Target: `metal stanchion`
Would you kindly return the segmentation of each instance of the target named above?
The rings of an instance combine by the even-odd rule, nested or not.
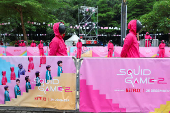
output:
[[[77,88],[78,96],[77,101],[79,105],[80,101],[80,69],[83,59],[84,58],[81,58],[77,60],[77,85],[78,83]]]
[[[78,85],[77,74],[77,68],[78,70],[77,66],[78,68],[77,64],[78,66],[77,62],[77,58],[73,56],[72,58],[74,62],[76,69],[76,89],[75,93],[76,91],[75,96],[76,100],[75,105],[76,103],[76,107],[75,110],[76,108],[75,113],[77,109],[78,98],[76,97],[78,97],[77,92],[77,87],[79,84]]]

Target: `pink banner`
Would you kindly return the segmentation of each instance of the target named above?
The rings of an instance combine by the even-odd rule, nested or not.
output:
[[[140,53],[140,57],[158,57],[158,53],[159,49],[158,47],[140,47],[139,49]]]
[[[122,51],[122,47],[115,47],[114,53],[115,57],[120,57],[121,51]]]
[[[82,52],[81,57],[92,57],[92,47],[82,47]],[[77,54],[77,47],[70,47],[70,56],[75,56],[76,58]]]
[[[165,47],[165,57],[170,57],[170,47]]]
[[[27,56],[27,48],[25,47],[7,47],[6,50],[6,56]]]
[[[70,56],[70,47],[67,47],[67,55]],[[49,51],[50,51],[49,47],[47,47],[48,51],[48,55],[49,55]]]
[[[0,104],[4,104],[4,91],[5,93],[4,86],[6,86],[7,85],[9,89],[9,97],[12,102],[14,98],[15,100],[14,88],[16,85],[16,80],[14,79],[20,79],[20,83],[19,86],[21,93],[21,98],[25,92],[26,94],[26,82],[25,77],[28,76],[29,76],[31,88],[33,91],[36,85],[36,77],[35,72],[38,71],[40,72],[40,76],[39,76],[41,84],[42,84],[42,88],[39,89],[43,89],[43,87],[48,89],[48,87],[45,87],[43,86],[47,79],[47,71],[46,66],[48,65],[52,66],[50,68],[50,74],[52,78],[57,77],[59,72],[62,73],[76,73],[76,70],[72,57],[44,57],[45,58],[45,62],[42,63],[41,59],[42,57],[0,57],[0,68],[1,72],[4,71],[6,71],[6,79],[7,77],[6,85],[1,85],[1,82],[0,82],[0,90],[1,90],[0,95]],[[57,63],[58,61],[62,61],[62,67],[61,65],[60,69]],[[22,69],[19,69],[17,65],[22,64]],[[0,81],[3,81],[2,80],[2,73],[0,76]],[[12,66],[13,68],[13,72],[9,69],[11,69]],[[49,90],[51,90],[51,86],[49,86]],[[47,90],[43,90],[44,94]],[[13,79],[11,79],[11,76],[13,76]],[[62,72],[60,71],[62,68]],[[57,92],[56,90],[55,88],[55,92]],[[54,91],[53,88],[52,90]],[[63,98],[65,98],[64,96]]]
[[[4,47],[0,47],[0,56],[5,56],[5,48]]]
[[[27,55],[30,56],[40,56],[39,48],[37,47],[27,47]],[[43,47],[44,51],[44,54],[47,56],[48,51],[47,53],[47,47]]]
[[[123,59],[125,58],[117,59],[98,59],[88,58],[83,61],[80,71],[80,112],[138,112],[153,112],[157,109],[160,113],[167,111],[169,113],[170,88],[170,77],[169,75],[170,71],[169,66],[170,68],[170,59],[130,59]]]
[[[107,57],[108,55],[108,48],[106,47],[93,47],[92,52],[92,57]]]

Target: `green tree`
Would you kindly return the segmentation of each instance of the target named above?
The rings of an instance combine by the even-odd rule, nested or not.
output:
[[[120,24],[121,16],[121,0],[99,0],[97,3],[99,10],[98,16],[99,20],[99,26],[106,27],[120,27],[121,23]],[[115,32],[115,30],[99,30],[99,32],[105,32],[103,33],[110,32]]]
[[[64,5],[62,2],[57,2],[60,0],[1,0],[0,3],[0,10],[1,10],[0,14],[0,18],[5,21],[9,19],[10,21],[13,16],[14,18],[15,16],[16,20],[20,20],[24,37],[24,40],[27,41],[27,37],[26,32],[25,25],[27,22],[28,21],[36,21],[41,22],[46,21],[50,21],[50,19],[52,19],[50,15],[52,14],[50,12],[54,9],[61,7]]]
[[[128,22],[133,19],[140,19],[140,15],[141,16],[150,12],[151,10],[152,12],[153,4],[157,1],[155,0],[127,0],[127,22]]]
[[[147,14],[144,15],[140,18],[142,23],[145,27],[145,30],[150,31],[152,30],[153,32],[157,32],[157,28],[159,32],[161,32],[166,33],[164,34],[170,33],[170,12],[169,13],[170,9],[170,1],[168,0],[163,0],[161,1],[157,1],[153,6],[153,10]],[[169,35],[169,45],[170,43],[170,34]]]

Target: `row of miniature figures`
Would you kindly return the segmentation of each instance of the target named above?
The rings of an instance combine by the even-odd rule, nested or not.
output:
[[[20,81],[18,78],[17,80],[15,74],[14,69],[14,67],[11,67],[11,77],[9,77],[13,80],[15,80],[16,78],[16,84],[14,88],[15,99],[16,97],[17,99],[17,95],[21,95],[21,90],[19,86],[20,86]],[[49,65],[47,65],[46,68],[47,69],[46,74],[46,84],[48,80],[52,80],[51,71],[51,66]],[[4,86],[5,93],[4,94],[4,102],[6,101],[10,101],[9,91],[9,87],[8,86]],[[26,92],[29,92],[29,89],[31,89],[30,79],[29,76],[26,76],[25,79],[26,83],[25,86]],[[38,71],[35,72],[36,80],[35,78],[36,82],[36,86],[41,86],[40,72]],[[58,66],[58,71],[57,76],[60,77],[60,74],[63,73],[62,65],[62,61],[59,61],[57,62]],[[19,69],[18,73],[20,73],[18,77],[19,78],[20,78],[20,74],[23,75],[25,75],[25,68],[24,70],[22,64],[20,64],[18,65]],[[6,71],[2,71],[2,76],[3,74],[2,81],[2,85],[6,85],[7,81],[6,75]]]

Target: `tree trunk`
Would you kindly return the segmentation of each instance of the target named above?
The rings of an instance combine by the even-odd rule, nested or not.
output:
[[[170,31],[170,29],[168,34],[169,38],[169,42],[168,45],[170,48],[170,33],[169,35]]]
[[[25,42],[26,40],[26,44],[28,47],[28,44],[26,32],[24,24],[23,17],[22,8],[20,8],[20,12],[21,22],[23,32],[24,38]]]

